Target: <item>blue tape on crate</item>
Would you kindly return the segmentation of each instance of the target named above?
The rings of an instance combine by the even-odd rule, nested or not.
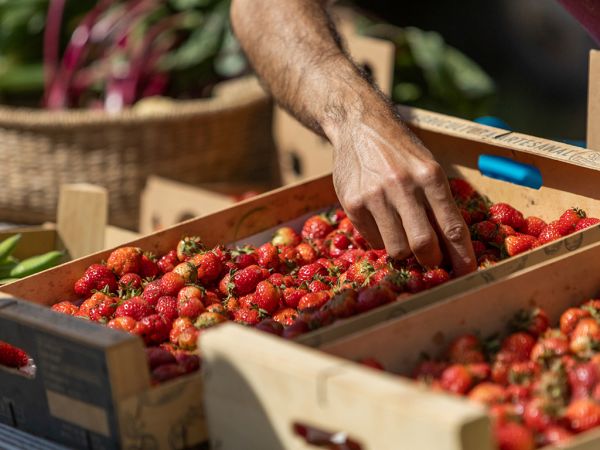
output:
[[[528,187],[535,189],[539,189],[543,185],[542,175],[538,168],[532,165],[514,161],[508,158],[498,156],[486,155],[480,155],[478,162],[479,169],[482,174],[491,178],[497,179]]]
[[[506,122],[499,118],[494,116],[483,116],[475,119],[474,121],[481,124],[511,131],[512,129]]]

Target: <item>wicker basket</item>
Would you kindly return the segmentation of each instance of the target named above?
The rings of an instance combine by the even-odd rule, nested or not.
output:
[[[276,169],[275,153],[271,130],[272,103],[254,77],[225,82],[218,87],[213,97],[207,100],[142,102],[133,109],[112,116],[100,111],[72,111],[58,112],[0,107],[0,178],[3,182],[0,191],[0,222],[38,223],[55,218],[59,185],[63,183],[84,182],[105,186],[109,190],[110,222],[115,225],[132,229],[138,226],[139,197],[148,175],[154,174],[193,184],[208,182],[272,180]]]

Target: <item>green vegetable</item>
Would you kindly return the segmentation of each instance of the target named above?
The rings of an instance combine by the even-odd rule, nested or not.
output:
[[[9,257],[20,240],[22,236],[21,234],[16,234],[0,242],[0,261],[2,261]]]
[[[6,262],[0,263],[0,278],[9,277],[10,273],[18,263],[17,261],[10,261]]]
[[[9,277],[20,278],[51,268],[56,265],[63,256],[63,252],[54,250],[41,255],[37,255],[26,259],[17,264],[9,273]]]

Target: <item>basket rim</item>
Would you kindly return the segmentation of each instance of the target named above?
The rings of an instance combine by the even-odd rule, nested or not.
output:
[[[83,125],[133,124],[151,121],[178,120],[200,115],[209,114],[242,108],[268,99],[268,95],[263,89],[255,76],[251,75],[235,79],[223,81],[215,87],[214,94],[211,98],[187,100],[169,99],[174,107],[160,110],[140,112],[134,108],[127,108],[118,113],[110,114],[102,110],[79,110],[75,109],[59,111],[53,111],[41,109],[0,105],[0,127],[56,128]]]

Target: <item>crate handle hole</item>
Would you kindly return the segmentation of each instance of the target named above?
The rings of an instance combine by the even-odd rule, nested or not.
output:
[[[308,444],[316,447],[333,450],[361,450],[363,449],[362,445],[355,440],[349,437],[347,433],[342,431],[336,432],[325,431],[325,430],[312,426],[298,422],[294,422],[292,426],[294,434],[300,437]]]
[[[0,340],[0,369],[30,379],[34,379],[36,374],[37,368],[35,362],[25,350],[21,348]]]
[[[177,219],[177,223],[189,220],[194,218],[198,216],[197,215],[193,213],[188,211],[183,211],[185,212],[180,213]]]
[[[291,150],[293,151],[290,151],[290,156],[292,169],[295,175],[298,176],[302,175],[303,171],[302,163],[301,159],[298,154],[295,150]]]

